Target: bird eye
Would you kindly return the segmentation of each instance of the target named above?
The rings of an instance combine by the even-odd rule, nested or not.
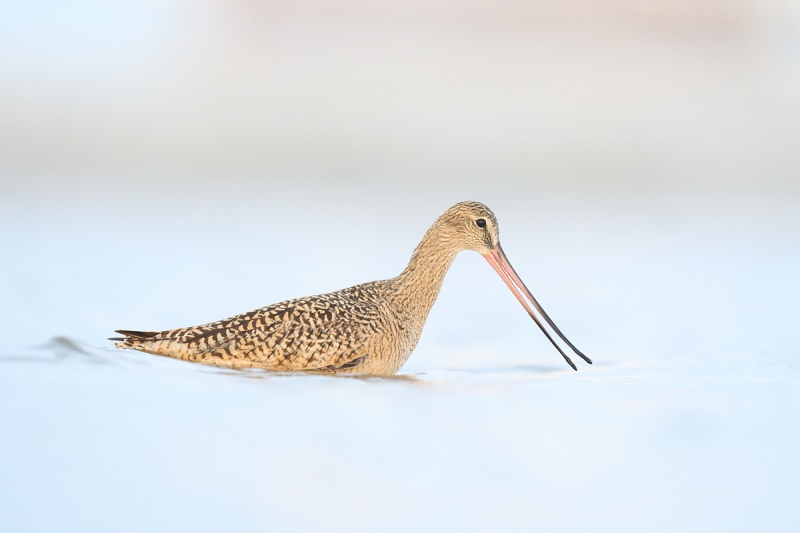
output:
[[[475,221],[475,222],[477,226],[481,228],[485,228],[486,226],[486,220],[482,218],[480,218]]]

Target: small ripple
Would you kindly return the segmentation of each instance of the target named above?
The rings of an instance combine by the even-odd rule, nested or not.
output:
[[[0,355],[0,363],[62,363],[70,361],[77,361],[103,365],[114,364],[114,359],[108,356],[107,350],[101,350],[87,346],[73,339],[63,336],[56,336],[46,343],[32,348],[19,354],[5,355]]]

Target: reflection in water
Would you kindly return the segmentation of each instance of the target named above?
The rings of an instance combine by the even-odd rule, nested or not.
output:
[[[201,365],[208,368],[205,372],[215,374],[230,376],[247,379],[297,378],[307,378],[338,379],[353,379],[365,381],[388,382],[422,382],[418,374],[403,374],[390,376],[337,374],[310,371],[306,372],[298,371],[287,372],[283,371],[273,371],[265,369],[255,368],[230,368],[208,365]],[[194,365],[200,365],[200,363],[188,363]]]
[[[0,362],[38,362],[59,363],[67,361],[80,361],[95,364],[113,364],[113,359],[108,357],[101,351],[87,347],[72,339],[62,336],[55,336],[47,343],[37,347],[27,354],[23,355],[0,355]]]

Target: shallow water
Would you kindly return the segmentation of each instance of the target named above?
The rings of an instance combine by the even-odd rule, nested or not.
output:
[[[796,517],[793,492],[800,466],[795,451],[800,409],[800,381],[796,371],[764,369],[759,361],[655,361],[597,366],[577,373],[564,369],[538,369],[498,362],[487,368],[440,368],[389,379],[274,374],[256,371],[228,371],[159,358],[89,348],[61,338],[46,347],[1,361],[2,422],[11,438],[2,439],[3,473],[4,531],[61,529],[102,530],[110,525],[129,532],[155,526],[208,531],[223,528],[364,530],[377,528],[398,531],[420,526],[427,530],[500,528],[690,530],[778,530]]]
[[[321,201],[314,215],[270,236],[268,246],[250,247],[247,232],[230,233],[213,219],[185,221],[179,210],[133,222],[125,209],[102,209],[103,199],[74,215],[58,209],[19,214],[0,234],[4,250],[17,250],[16,261],[2,263],[4,332],[0,355],[0,490],[2,531],[175,529],[205,531],[225,529],[366,531],[451,530],[736,531],[783,530],[800,519],[794,502],[800,463],[796,450],[800,420],[797,315],[799,253],[792,243],[797,217],[789,202],[753,205],[747,201],[655,203],[632,210],[625,199],[592,200],[564,212],[564,202],[538,196],[530,213],[509,200],[495,202],[506,251],[517,270],[566,334],[596,362],[571,372],[480,257],[464,254],[454,264],[418,348],[398,377],[390,379],[294,375],[220,369],[112,349],[104,339],[116,328],[155,329],[210,321],[288,297],[319,292],[397,273],[438,209],[411,221],[400,207],[370,216],[371,226],[358,225],[358,241],[370,244],[342,251],[336,239],[314,239],[318,216],[332,235],[345,235],[362,216],[334,213]],[[218,214],[232,227],[249,227],[265,213],[239,208]],[[174,246],[183,229],[198,240]],[[269,217],[291,217],[291,212],[274,206]]]

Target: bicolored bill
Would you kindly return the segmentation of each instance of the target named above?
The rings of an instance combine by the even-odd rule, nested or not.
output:
[[[556,342],[544,326],[531,307],[535,309],[559,337],[567,344],[572,351],[591,365],[591,360],[574,346],[559,329],[526,287],[508,260],[502,248],[498,242],[496,248],[482,255],[500,276],[515,296],[548,339],[556,348],[570,366],[577,371],[577,367],[565,352]]]

